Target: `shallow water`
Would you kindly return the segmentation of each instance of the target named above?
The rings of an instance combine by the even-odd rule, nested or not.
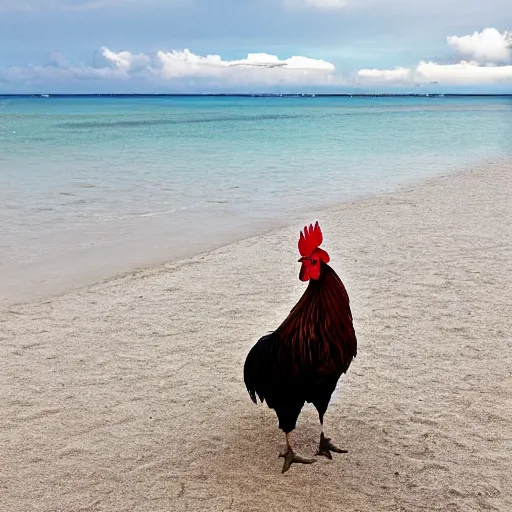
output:
[[[168,98],[0,98],[0,304],[124,271],[137,266],[188,256],[245,235],[252,234],[322,206],[365,195],[393,190],[398,185],[512,154],[512,100],[508,98],[244,98],[215,97]]]

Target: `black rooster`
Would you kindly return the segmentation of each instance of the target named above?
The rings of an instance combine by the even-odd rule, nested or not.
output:
[[[282,472],[287,471],[293,462],[312,463],[316,459],[307,459],[295,454],[291,447],[290,432],[295,429],[297,420],[305,402],[312,403],[317,410],[322,428],[317,454],[332,459],[331,452],[347,453],[333,445],[323,432],[323,419],[333,392],[341,375],[346,372],[357,353],[357,343],[347,291],[335,271],[328,265],[329,255],[319,247],[324,239],[318,223],[305,227],[298,242],[301,266],[299,277],[302,281],[309,281],[308,286],[300,300],[280,326],[273,332],[262,337],[249,352],[244,365],[244,380],[252,402],[257,403],[256,396],[276,412],[280,428],[284,431],[286,438],[286,451],[280,455],[285,458]]]

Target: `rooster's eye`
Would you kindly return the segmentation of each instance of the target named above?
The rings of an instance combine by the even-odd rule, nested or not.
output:
[[[315,266],[317,264],[318,260],[314,259],[312,259],[311,262],[312,265]]]

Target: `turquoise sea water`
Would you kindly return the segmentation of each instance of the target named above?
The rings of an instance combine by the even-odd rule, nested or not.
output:
[[[267,97],[151,97],[0,98],[0,301],[25,297],[36,289],[98,276],[193,253],[321,207],[363,195],[388,191],[413,179],[428,177],[512,154],[512,97],[303,98]]]

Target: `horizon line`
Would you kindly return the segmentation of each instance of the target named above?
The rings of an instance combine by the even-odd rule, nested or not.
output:
[[[313,93],[237,93],[214,93],[209,93],[0,93],[0,97],[31,97],[48,98],[52,97],[56,98],[61,97],[219,97],[291,97],[295,98],[306,97],[512,97],[512,93],[444,93],[440,92],[430,93],[364,93],[360,92],[342,93],[329,93],[325,92]]]

